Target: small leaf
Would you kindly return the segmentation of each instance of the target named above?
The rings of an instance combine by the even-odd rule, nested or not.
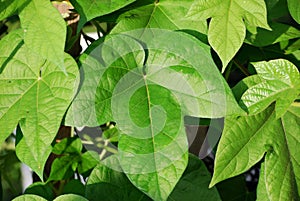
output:
[[[250,114],[256,114],[262,111],[268,107],[272,102],[276,101],[276,116],[278,117],[282,116],[287,109],[291,104],[297,97],[300,92],[300,75],[298,69],[291,62],[281,59],[265,62],[258,62],[253,64],[258,74],[263,81],[251,87],[245,92],[241,98],[241,103],[246,106]]]
[[[122,171],[117,156],[111,156],[106,159],[101,163],[97,166],[94,169],[89,177],[86,187],[86,197],[91,201],[120,201],[118,200],[127,201],[137,200],[146,201],[150,201],[151,199],[141,192],[130,182],[126,176]]]
[[[35,195],[22,195],[12,200],[13,201],[48,201],[42,197]]]
[[[100,159],[98,153],[93,151],[87,151],[81,155],[81,157],[80,161],[78,165],[78,172],[81,174],[85,173],[92,169],[99,163]]]
[[[118,127],[115,127],[111,128],[107,130],[104,131],[103,134],[104,137],[111,142],[118,142],[120,134],[118,129],[116,128]]]
[[[80,138],[76,137],[72,137],[74,138],[66,138],[62,139],[59,143],[55,144],[52,150],[53,153],[58,155],[65,154],[80,154],[82,149],[82,144]]]
[[[265,2],[262,0],[249,0],[245,1],[235,0],[215,0],[207,1],[197,0],[192,6],[188,12],[188,16],[193,20],[204,20],[208,18],[212,18],[209,25],[208,34],[208,39],[211,46],[216,51],[219,56],[221,60],[223,65],[222,71],[223,73],[227,65],[241,47],[246,35],[246,26],[250,25],[252,26],[264,28],[270,30],[270,28],[267,22],[267,18]]]
[[[80,20],[78,24],[78,30],[81,30],[85,23],[96,17],[99,17],[108,14],[121,8],[126,6],[127,5],[136,1],[137,0],[108,0],[104,1],[86,0],[71,0],[72,4],[80,15]]]
[[[81,196],[72,194],[65,194],[67,195],[62,195],[53,200],[54,201],[90,201],[85,198]]]
[[[59,66],[61,70],[66,70],[66,67],[64,65],[64,49],[66,34],[66,24],[65,22],[56,8],[54,8],[50,1],[43,0],[31,0],[22,11],[19,16],[21,22],[21,26],[24,31],[24,41],[27,45],[29,49],[38,54],[43,58],[48,60]]]
[[[300,4],[299,0],[287,0],[288,5],[288,9],[289,9],[291,15],[294,19],[296,21],[300,24]]]
[[[73,175],[76,168],[80,159],[81,158],[77,155],[69,155],[67,156],[63,156],[55,159],[52,164],[51,166],[51,170],[48,180],[47,178],[47,182],[55,180],[57,180],[55,181],[67,179],[69,178]]]

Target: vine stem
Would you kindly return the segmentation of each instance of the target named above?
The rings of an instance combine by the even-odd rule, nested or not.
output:
[[[233,59],[234,64],[247,76],[250,76],[251,75],[248,70],[249,69],[247,69],[241,64],[237,61],[238,60]]]
[[[106,153],[107,152],[105,148],[103,148],[103,149],[100,154],[99,156],[101,161],[102,160]],[[107,146],[109,144],[109,140],[105,140],[104,143],[104,147]]]

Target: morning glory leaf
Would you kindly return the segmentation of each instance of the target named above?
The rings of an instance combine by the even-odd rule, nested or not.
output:
[[[270,30],[267,21],[267,16],[265,2],[262,0],[249,0],[245,1],[237,0],[211,0],[209,1],[197,0],[192,6],[189,11],[187,16],[193,20],[203,20],[211,18],[208,31],[208,40],[213,49],[217,52],[221,60],[223,65],[222,71],[223,73],[227,65],[241,47],[246,35],[246,27],[248,26],[265,28]]]
[[[78,30],[79,30],[83,27],[85,23],[96,17],[102,16],[108,14],[121,8],[124,7],[129,4],[135,2],[135,0],[108,0],[104,1],[86,0],[71,0],[71,2],[74,7],[80,15],[80,20],[78,24]]]
[[[27,45],[30,50],[38,54],[45,59],[46,59],[59,66],[63,70],[65,70],[64,61],[64,50],[66,34],[66,24],[62,17],[56,8],[49,1],[45,0],[31,0],[25,7],[19,15],[22,27],[24,31],[24,41]]]
[[[220,140],[216,156],[215,168],[213,178],[210,185],[211,186],[221,181],[245,172],[264,157],[264,162],[262,166],[262,171],[259,179],[258,200],[294,200],[299,197],[300,183],[300,163],[299,150],[300,142],[298,136],[300,132],[300,107],[299,103],[292,103],[286,112],[281,118],[277,119],[273,106],[268,107],[267,109],[258,114],[250,116],[244,116],[236,118],[226,118],[224,131]]]
[[[282,116],[287,109],[291,104],[296,99],[300,92],[300,75],[298,70],[296,66],[290,62],[282,59],[278,59],[267,62],[258,62],[253,64],[257,72],[259,77],[264,80],[262,82],[250,87],[243,95],[241,98],[241,104],[243,104],[249,112],[251,114],[255,114],[267,108],[272,102],[276,101],[275,112],[276,110],[276,116],[278,117]]]
[[[131,30],[135,30],[140,29],[140,31],[135,31],[136,36],[137,38],[150,37],[155,37],[151,31],[145,32],[144,33],[144,29],[149,29],[153,28],[162,29],[174,30],[185,29],[195,30],[203,33],[207,33],[207,26],[205,20],[189,20],[184,17],[187,13],[193,2],[193,0],[187,0],[183,1],[177,0],[160,0],[159,2],[154,0],[152,4],[145,5],[129,11],[123,14],[119,17],[118,22],[116,26],[112,31],[112,33],[116,33],[127,32]]]
[[[300,23],[300,4],[299,0],[287,0],[288,6],[288,8],[292,17],[293,17],[293,19],[299,23]]]
[[[76,92],[78,71],[75,61],[65,53],[65,63],[67,75],[55,64],[42,58],[37,54],[33,53],[22,41],[22,30],[17,30],[6,36],[8,40],[1,40],[0,46],[10,46],[10,41],[18,40],[21,45],[17,50],[12,57],[10,51],[1,52],[1,56],[0,65],[6,66],[0,76],[0,127],[5,129],[0,129],[0,141],[4,141],[7,136],[12,132],[19,122],[23,134],[17,144],[16,148],[19,159],[28,165],[42,178],[44,165],[51,151],[51,143],[60,127],[60,123],[64,114]]]
[[[123,35],[113,35],[109,37],[93,49],[88,50],[89,54],[85,55],[81,61],[84,74],[84,80],[80,90],[69,111],[71,115],[67,114],[67,122],[76,126],[78,118],[80,124],[85,124],[84,120],[89,124],[91,115],[90,111],[94,111],[95,120],[91,119],[93,123],[103,124],[109,121],[115,121],[120,134],[118,143],[120,164],[123,170],[132,183],[154,200],[166,200],[186,168],[188,157],[188,146],[185,131],[183,117],[187,115],[211,118],[223,117],[229,115],[244,113],[237,104],[230,89],[214,64],[210,55],[209,47],[187,33],[167,31],[163,34],[160,29],[155,39],[148,41],[141,41],[148,46],[146,50],[136,39]],[[164,175],[170,175],[170,179],[166,180]],[[89,103],[89,110],[84,103]],[[90,69],[97,70],[97,74]],[[196,59],[195,54],[200,56]],[[153,29],[152,34],[157,30]],[[92,100],[90,104],[90,96]]]

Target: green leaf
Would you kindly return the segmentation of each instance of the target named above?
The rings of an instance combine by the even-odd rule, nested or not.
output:
[[[82,196],[86,195],[85,194],[85,186],[80,180],[76,179],[72,179],[71,181],[67,181],[69,182],[64,186],[63,191],[62,193],[65,194],[74,194]]]
[[[55,180],[58,181],[58,180],[62,180],[70,178],[74,173],[80,160],[80,156],[76,155],[69,155],[67,156],[63,156],[55,159],[52,164],[51,166],[51,170],[48,180],[47,178],[47,182]]]
[[[62,139],[59,143],[55,144],[55,145],[52,150],[53,153],[58,155],[65,154],[80,154],[82,149],[82,145],[81,141],[79,137],[74,137],[72,138],[66,138]]]
[[[300,25],[300,4],[299,0],[287,0],[288,6],[288,10],[289,8],[290,13],[294,20],[298,22]]]
[[[58,197],[55,199],[53,200],[56,201],[88,201],[87,199],[81,196],[72,194],[65,194],[67,195],[62,195]]]
[[[0,94],[0,127],[5,129],[0,129],[0,141],[4,141],[6,137],[10,134],[19,122],[23,135],[16,148],[17,154],[20,160],[28,165],[42,178],[43,167],[51,151],[51,143],[57,132],[64,114],[68,106],[73,98],[78,84],[76,78],[78,75],[76,64],[72,58],[65,54],[65,64],[67,75],[58,66],[47,60],[41,58],[30,50],[25,43],[12,55],[8,52],[1,52],[1,56],[6,66],[0,76],[0,83],[1,87]],[[7,35],[7,40],[1,41],[1,46],[5,45],[9,47],[11,41],[17,40],[21,42],[22,30],[18,30]],[[4,65],[2,62],[0,65]]]
[[[267,19],[265,2],[262,0],[250,0],[246,1],[234,0],[217,0],[207,1],[197,0],[192,6],[188,12],[188,16],[193,20],[203,20],[211,18],[208,31],[208,39],[211,46],[216,51],[219,56],[221,60],[223,65],[222,71],[223,73],[227,65],[241,47],[246,35],[246,26],[259,27],[271,30],[267,23]]]
[[[218,193],[217,189],[215,187],[211,189],[208,188],[211,178],[211,174],[207,170],[205,164],[198,158],[190,153],[189,158],[189,162],[187,168],[183,174],[177,185],[175,187],[173,191],[170,195],[168,199],[170,201],[198,201],[199,199],[207,201],[217,201],[221,200]]]
[[[50,188],[47,184],[40,182],[36,182],[27,187],[24,193],[25,194],[32,194],[40,196],[48,200],[53,200],[54,198],[54,196],[51,187]]]
[[[245,42],[258,47],[261,47],[277,43],[278,42],[284,41],[296,38],[299,38],[300,34],[299,30],[291,26],[285,24],[273,22],[269,24],[272,29],[272,31],[259,28],[258,27],[257,33],[253,33],[247,32]]]
[[[153,3],[148,5],[142,6],[138,8],[130,10],[119,17],[117,26],[112,30],[112,33],[118,33],[127,32],[131,30],[135,30],[140,29],[140,31],[135,31],[135,37],[140,38],[151,37],[155,37],[151,31],[144,32],[144,29],[149,29],[153,28],[162,29],[174,30],[183,29],[189,29],[198,31],[202,33],[206,33],[207,29],[206,20],[190,20],[185,18],[185,14],[186,15],[194,0],[187,0],[183,1],[177,0],[161,0],[159,1],[153,1]]]
[[[59,66],[61,70],[66,70],[66,67],[64,65],[64,50],[66,34],[66,24],[65,22],[56,8],[54,8],[50,1],[43,0],[31,0],[22,11],[19,16],[21,22],[21,26],[24,32],[24,41],[27,45],[30,50],[38,54],[43,58],[48,60]]]
[[[253,64],[258,74],[263,81],[251,87],[245,92],[241,98],[241,104],[245,105],[250,114],[255,114],[260,112],[267,108],[272,102],[276,101],[276,105],[275,109],[277,118],[278,117],[282,116],[287,109],[291,104],[296,99],[300,92],[300,75],[298,70],[296,66],[290,62],[282,59],[278,59],[267,62],[258,62]]]
[[[99,17],[113,12],[127,5],[136,1],[137,0],[108,0],[104,1],[86,0],[71,0],[71,2],[74,7],[80,15],[80,20],[78,24],[78,30],[79,30],[83,27],[85,23],[96,17]]]
[[[12,200],[13,201],[48,201],[42,197],[35,195],[23,195],[21,196],[20,196]]]
[[[249,76],[240,81],[239,83],[232,88],[232,90],[237,100],[240,100],[242,96],[245,92],[245,91],[251,87],[252,87],[264,81],[265,80],[261,77],[257,75],[251,75],[253,76]]]
[[[1,21],[6,18],[18,13],[31,1],[29,0],[3,0],[1,1],[0,14],[0,21]]]
[[[216,186],[220,195],[222,201],[237,201],[241,200],[246,201],[255,201],[256,199],[256,191],[251,191],[249,192],[247,184],[245,179],[245,175],[243,174],[230,178],[229,178],[217,184]]]
[[[109,140],[111,142],[118,142],[120,134],[118,129],[116,128],[118,127],[114,127],[109,129],[108,129],[103,132],[103,137],[104,135],[105,139]]]
[[[138,42],[130,37],[122,35],[113,36],[107,40],[93,52],[89,50],[90,54],[85,56],[83,62],[83,71],[92,72],[90,67],[97,71],[98,82],[93,74],[84,74],[87,86],[83,83],[81,90],[73,103],[73,108],[77,108],[81,111],[79,119],[90,120],[90,112],[80,109],[86,100],[90,101],[85,94],[95,95],[90,111],[95,110],[98,124],[102,124],[111,121],[116,121],[121,134],[118,146],[120,153],[120,163],[126,174],[135,185],[154,199],[165,200],[173,189],[187,165],[187,143],[183,119],[185,115],[205,117],[221,117],[232,114],[244,113],[237,104],[228,86],[216,68],[210,56],[209,48],[193,37],[185,33],[166,31],[163,35],[160,29],[153,41],[143,41],[147,46],[147,58],[146,51]],[[78,117],[73,109],[73,120]],[[91,81],[98,86],[95,92],[95,87],[91,85]],[[170,175],[170,179],[165,181],[165,175]],[[195,57],[194,54],[201,55],[201,59]],[[151,30],[153,34],[155,30]]]
[[[268,198],[258,198],[258,200],[297,200],[299,189],[300,191],[300,179],[298,175],[300,175],[300,160],[298,152],[300,143],[298,135],[300,132],[300,107],[299,103],[293,103],[286,112],[280,119],[276,119],[274,107],[270,107],[257,115],[234,118],[227,118],[225,122],[225,128],[218,147],[216,158],[214,175],[210,185],[211,187],[218,182],[237,175],[246,171],[265,156],[265,161],[263,167],[263,174],[260,176],[259,195],[268,195]],[[261,192],[268,191],[265,193]]]
[[[81,174],[85,173],[92,169],[93,168],[99,163],[100,159],[98,153],[93,151],[87,151],[81,155],[81,157],[80,161],[78,165],[78,172]]]
[[[300,39],[297,40],[287,48],[286,52],[287,54],[291,54],[292,53],[300,50]]]
[[[108,201],[120,201],[118,200],[127,201],[137,200],[146,201],[150,201],[151,199],[141,192],[130,182],[126,176],[122,171],[117,157],[115,155],[110,157],[109,157],[97,166],[94,169],[89,177],[86,187],[86,197],[91,201],[99,201],[103,200]]]

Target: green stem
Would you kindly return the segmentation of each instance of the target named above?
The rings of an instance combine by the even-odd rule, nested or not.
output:
[[[234,64],[247,76],[250,76],[251,75],[248,70],[247,68],[246,68],[236,60],[234,58],[233,60]]]

